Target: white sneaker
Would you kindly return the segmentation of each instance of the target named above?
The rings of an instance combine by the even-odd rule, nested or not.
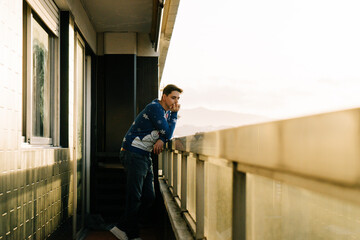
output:
[[[128,238],[125,232],[121,230],[115,226],[114,227],[110,229],[110,232],[120,240],[128,240]]]

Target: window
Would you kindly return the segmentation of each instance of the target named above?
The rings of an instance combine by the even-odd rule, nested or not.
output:
[[[56,104],[55,90],[57,71],[56,67],[58,62],[56,58],[57,52],[57,39],[36,14],[32,10],[29,6],[25,6],[24,11],[24,82],[23,94],[24,92],[23,111],[24,130],[23,134],[27,142],[31,144],[52,145],[54,136],[54,124]]]
[[[33,102],[32,117],[32,135],[38,137],[45,137],[50,138],[50,122],[51,118],[50,113],[50,58],[50,47],[49,34],[34,20],[32,31],[32,77],[32,98]]]

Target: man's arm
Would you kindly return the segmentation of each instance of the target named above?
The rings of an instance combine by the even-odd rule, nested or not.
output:
[[[180,108],[180,104],[175,104],[175,105],[171,107],[171,111],[170,116],[167,120],[164,115],[164,121],[168,124],[169,129],[168,133],[172,133],[167,135],[165,132],[165,134],[161,133],[161,129],[158,128],[163,126],[166,130],[166,124],[164,125],[160,124],[159,121],[154,121],[152,122],[156,125],[157,122],[159,124],[157,128],[160,132],[159,137],[159,138],[154,145],[153,150],[155,154],[160,154],[162,151],[164,147],[164,143],[171,138],[172,135],[176,124],[177,118],[177,112],[178,112]],[[153,116],[150,117],[155,120],[159,117]],[[162,115],[163,114],[163,110],[161,109],[160,108],[161,114]]]
[[[155,154],[160,154],[162,151],[164,147],[164,142],[160,139],[158,139],[156,143],[154,145],[153,150]]]
[[[165,143],[167,141],[171,138],[174,131],[177,119],[177,111],[175,112],[171,112],[169,119],[166,119],[166,116],[164,116],[164,111],[157,105],[154,104],[150,106],[148,111],[147,112],[149,118],[152,122],[155,127],[159,132],[160,139]]]

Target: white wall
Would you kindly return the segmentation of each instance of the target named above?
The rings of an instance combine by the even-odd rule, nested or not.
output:
[[[23,26],[22,21],[22,15],[23,11],[22,6],[22,0],[14,0],[12,1],[0,1],[0,83],[0,151],[14,150],[19,148],[21,133],[22,91],[22,30]]]
[[[136,54],[137,49],[136,34],[137,33],[104,33],[104,54]]]
[[[158,52],[155,52],[148,34],[132,33],[117,33],[107,32],[103,34],[103,44],[104,54],[135,54],[138,56],[146,56],[150,57],[158,56]],[[98,39],[99,42],[99,36]]]
[[[155,52],[155,50],[152,46],[152,45],[149,34],[139,33],[137,35],[137,56],[141,56],[152,57],[159,56],[159,52]]]

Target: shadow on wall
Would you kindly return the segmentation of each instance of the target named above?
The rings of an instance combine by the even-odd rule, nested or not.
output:
[[[0,212],[4,215],[0,219],[0,237],[6,237],[14,239],[25,239],[31,236],[35,238],[45,239],[58,228],[58,226],[71,216],[73,211],[72,194],[72,177],[68,149],[62,149],[60,150],[45,150],[43,157],[39,157],[42,150],[37,150],[23,151],[21,154],[22,158],[16,169],[8,171],[0,175]],[[55,159],[52,164],[42,164],[49,159]],[[20,165],[25,166],[27,169],[19,169]],[[45,160],[46,155],[50,157]],[[35,168],[36,164],[41,166]]]

